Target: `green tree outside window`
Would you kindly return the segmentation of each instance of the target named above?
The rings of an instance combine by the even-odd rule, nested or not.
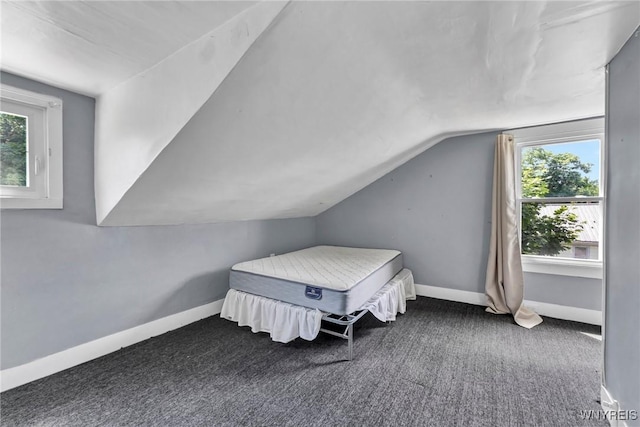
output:
[[[27,186],[27,118],[2,112],[0,115],[0,185]]]
[[[570,153],[554,153],[539,147],[524,149],[521,164],[522,177],[522,198],[593,196],[599,196],[599,185],[597,180],[592,180],[586,175],[590,172],[593,165],[589,163],[583,163],[577,155]],[[583,225],[579,220],[576,214],[572,212],[569,206],[563,205],[554,210],[552,215],[540,215],[542,203],[530,202],[522,202],[522,254],[556,255],[569,248],[583,229]]]

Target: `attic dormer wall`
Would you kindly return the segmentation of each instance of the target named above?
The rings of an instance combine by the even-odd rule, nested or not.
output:
[[[200,37],[148,69],[108,90],[98,96],[96,106],[95,182],[97,223],[101,225],[127,192],[161,153],[215,92],[246,52],[283,9],[285,2],[263,2],[244,11],[225,23]],[[205,144],[210,143],[210,138],[206,136],[200,140]],[[173,165],[172,169],[176,167],[187,169],[189,165]],[[125,222],[114,225],[130,225]]]

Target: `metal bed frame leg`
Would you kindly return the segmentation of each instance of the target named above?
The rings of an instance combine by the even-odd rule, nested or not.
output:
[[[352,323],[348,325],[347,330],[348,350],[348,359],[350,362],[353,358],[353,325]]]
[[[334,315],[327,313],[323,316],[322,320],[345,327],[343,333],[320,327],[320,331],[343,339],[346,339],[348,343],[348,356],[347,360],[349,361],[353,360],[354,347],[353,343],[354,339],[354,326],[355,322],[365,315],[369,311],[365,309],[348,315]]]

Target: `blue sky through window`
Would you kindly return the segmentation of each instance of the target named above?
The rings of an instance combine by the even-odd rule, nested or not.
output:
[[[591,172],[587,175],[590,179],[600,181],[600,140],[595,139],[593,140],[588,140],[575,142],[555,144],[544,145],[543,148],[554,153],[572,153],[578,156],[581,162],[592,164]]]

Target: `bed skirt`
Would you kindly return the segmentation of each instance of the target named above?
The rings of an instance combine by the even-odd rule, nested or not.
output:
[[[273,341],[287,343],[299,337],[310,341],[316,338],[320,330],[322,318],[329,313],[324,313],[319,310],[292,304],[236,290],[230,289],[226,295],[220,316],[225,319],[236,322],[241,326],[250,326],[253,333],[262,332],[269,333]],[[411,271],[407,269],[403,269],[378,291],[358,310],[369,310],[379,321],[395,321],[397,313],[406,313],[406,299],[416,299],[415,285]]]

